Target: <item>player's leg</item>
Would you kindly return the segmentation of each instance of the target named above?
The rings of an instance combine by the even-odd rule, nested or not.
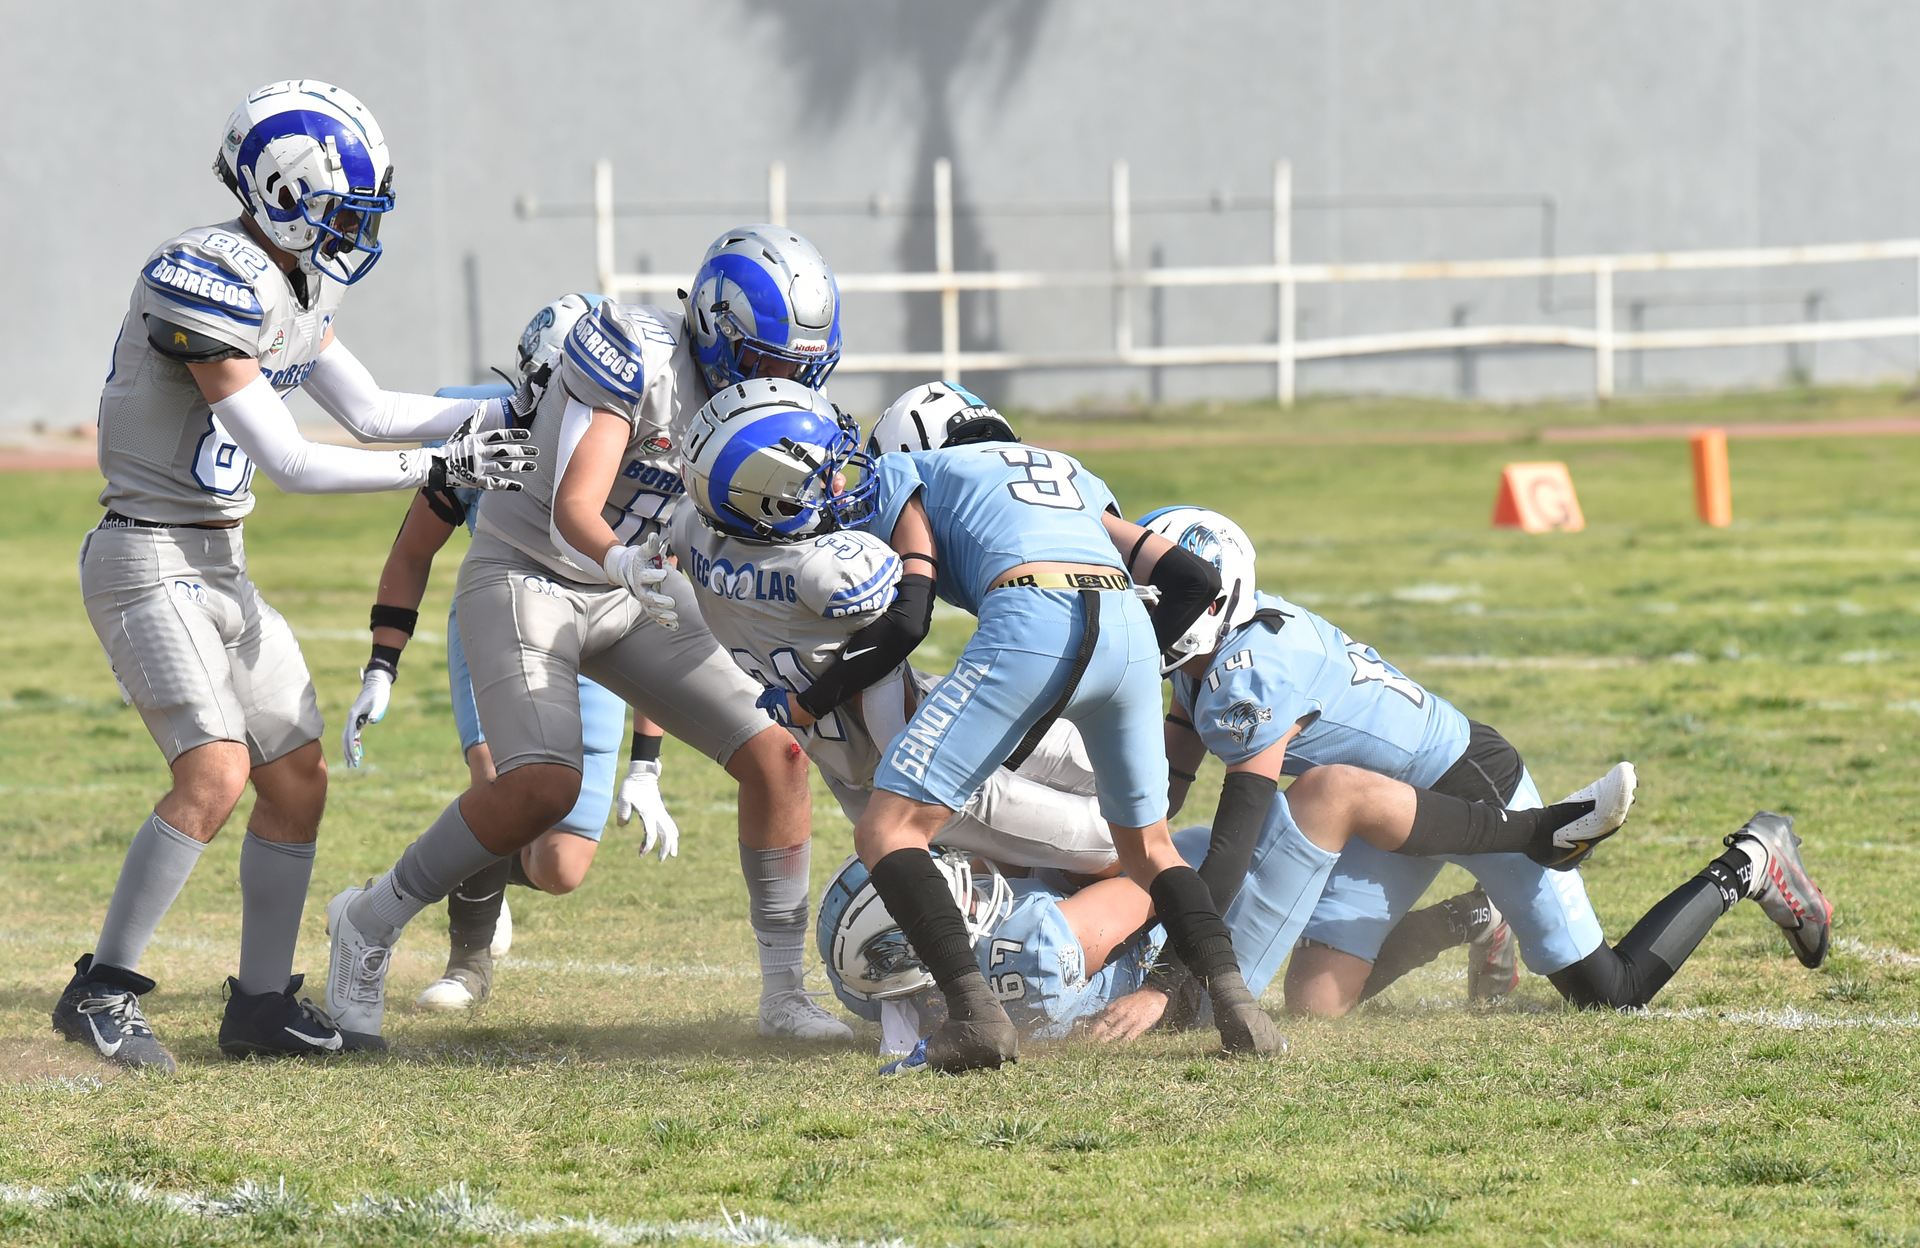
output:
[[[456,596],[474,690],[498,775],[492,783],[473,787],[450,804],[392,868],[367,887],[346,889],[327,906],[333,942],[327,1010],[344,1031],[377,1034],[384,1012],[384,982],[393,944],[408,921],[480,870],[531,842],[571,809],[579,791],[582,749],[577,680],[580,649],[594,644],[596,628],[619,628],[606,618],[622,610],[612,591],[579,590],[549,579],[533,562],[482,534],[463,563]]]
[[[1625,1008],[1644,1007],[1689,957],[1715,922],[1742,899],[1753,899],[1786,934],[1798,958],[1810,968],[1823,963],[1830,935],[1831,907],[1805,869],[1791,819],[1762,810],[1725,840],[1727,851],[1706,865],[1701,872],[1659,902],[1611,949],[1603,945],[1584,959],[1548,976],[1550,980],[1575,1006]]]
[[[596,854],[611,810],[628,706],[615,693],[584,677],[578,681],[582,720],[583,757],[581,789],[573,807],[562,820],[519,853],[523,874],[536,889],[557,896],[576,890],[584,880]]]
[[[761,688],[735,665],[702,622],[687,581],[676,573],[661,586],[679,601],[681,626],[672,633],[649,621],[582,664],[586,675],[611,690],[666,732],[714,759],[738,782],[738,832],[742,869],[761,968],[760,1029],[763,1035],[822,1040],[851,1039],[851,1029],[818,1006],[804,988],[804,954],[808,928],[811,839],[811,798],[807,757],[785,729],[773,724],[755,704]]]

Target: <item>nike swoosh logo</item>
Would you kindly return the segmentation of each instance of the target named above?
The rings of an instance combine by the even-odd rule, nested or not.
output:
[[[87,1020],[89,1028],[93,1035],[97,1048],[102,1055],[108,1057],[114,1056],[122,1046],[125,1038],[115,1040],[110,1046],[104,1039],[98,1030],[97,1023],[90,1015]]]
[[[323,1037],[315,1037],[298,1031],[291,1027],[283,1027],[285,1031],[297,1038],[317,1048],[328,1050],[340,1050],[343,1046],[343,1039],[337,1032]]]
[[[843,650],[841,658],[845,659],[852,659],[873,651],[878,648],[876,646],[871,646],[856,650]]]

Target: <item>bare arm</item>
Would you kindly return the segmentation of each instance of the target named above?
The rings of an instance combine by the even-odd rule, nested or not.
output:
[[[601,514],[624,456],[633,426],[610,410],[595,408],[589,426],[566,459],[554,491],[553,518],[558,532],[572,548],[597,560],[594,571],[619,540]]]
[[[423,598],[435,557],[452,535],[455,527],[434,514],[424,497],[416,493],[382,571],[375,604],[416,610]],[[405,649],[409,636],[398,629],[384,626],[373,629],[372,640],[374,645]]]
[[[1115,516],[1108,512],[1102,512],[1101,519],[1114,546],[1123,556],[1132,555],[1125,570],[1138,584],[1148,583],[1162,554],[1173,547],[1173,543],[1158,534],[1153,534],[1141,526]],[[1144,534],[1146,540],[1143,545],[1140,540]]]
[[[1116,946],[1125,941],[1149,921],[1153,904],[1147,893],[1124,876],[1099,881],[1060,901],[1059,908],[1083,949],[1087,974],[1091,976],[1104,966]]]

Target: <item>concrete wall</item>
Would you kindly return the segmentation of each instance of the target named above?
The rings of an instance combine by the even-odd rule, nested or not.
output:
[[[173,230],[230,215],[232,202],[207,170],[227,111],[251,87],[282,77],[321,76],[356,91],[382,121],[396,157],[401,206],[382,233],[390,254],[348,300],[339,331],[388,386],[416,388],[467,380],[473,366],[471,284],[485,363],[507,363],[520,324],[544,300],[594,281],[590,222],[553,212],[588,202],[593,159],[611,157],[620,201],[649,211],[620,219],[620,262],[685,271],[719,229],[762,212],[767,161],[787,162],[794,217],[841,271],[932,267],[932,219],[900,208],[929,202],[932,160],[955,161],[959,265],[1101,267],[1108,261],[1103,201],[1112,159],[1130,160],[1136,201],[1135,254],[1140,263],[1264,262],[1270,237],[1264,197],[1276,157],[1294,161],[1300,260],[1428,259],[1537,253],[1547,221],[1560,253],[1858,240],[1920,234],[1913,47],[1920,46],[1920,7],[1858,0],[1809,5],[1777,0],[1453,0],[1186,0],[988,0],[944,6],[875,0],[714,0],[701,4],[336,1],[291,24],[245,3],[44,4],[5,0],[0,66],[1,365],[9,384],[0,422],[90,423],[112,338],[141,258]],[[1618,323],[1640,314],[1649,328],[1801,318],[1892,314],[1916,306],[1910,265],[1620,279]],[[1528,319],[1589,320],[1584,281],[1303,291],[1300,334]],[[1456,391],[1465,383],[1492,397],[1585,392],[1592,367],[1585,353],[1521,351],[1305,365],[1303,389]],[[976,375],[983,392],[1026,405],[1155,392],[1169,398],[1270,393],[1270,369]],[[968,298],[966,342],[1017,349],[1097,348],[1107,337],[1107,294]],[[1271,341],[1270,291],[1140,295],[1137,341]],[[1620,365],[1625,388],[1772,383],[1791,366],[1786,348],[1677,353]],[[844,319],[849,342],[868,350],[937,347],[937,299],[852,296]],[[1913,343],[1825,346],[1798,359],[1826,381],[1889,376],[1914,368]],[[834,392],[869,414],[905,379],[845,379]]]

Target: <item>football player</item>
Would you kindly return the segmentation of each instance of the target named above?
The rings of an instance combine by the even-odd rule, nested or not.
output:
[[[1522,957],[1576,1005],[1643,1006],[1674,973],[1722,912],[1751,895],[1788,934],[1802,960],[1817,966],[1825,954],[1831,910],[1805,871],[1789,822],[1764,811],[1727,839],[1728,852],[1647,915],[1616,947],[1608,947],[1575,867],[1626,818],[1636,779],[1628,763],[1556,805],[1545,809],[1518,753],[1495,729],[1473,722],[1321,617],[1255,587],[1252,544],[1232,520],[1201,508],[1166,508],[1142,519],[1147,526],[1219,560],[1224,591],[1217,608],[1180,643],[1167,735],[1176,810],[1204,751],[1220,756],[1229,768],[1204,873],[1230,891],[1280,775],[1315,775],[1330,763],[1356,766],[1420,786],[1405,845],[1392,852],[1375,843],[1349,843],[1317,904],[1286,978],[1290,1010],[1320,1014],[1343,1012],[1360,998],[1385,935],[1430,885],[1443,859],[1406,856],[1448,843],[1443,853],[1475,875],[1516,936]]]
[[[849,1039],[851,1031],[812,1001],[801,984],[809,894],[810,804],[805,753],[755,702],[761,689],[732,662],[698,616],[687,579],[661,558],[661,529],[684,490],[676,473],[691,414],[710,393],[764,374],[790,378],[804,389],[823,384],[839,356],[838,301],[832,275],[811,244],[783,227],[756,226],[728,232],[709,249],[683,311],[604,302],[573,324],[554,376],[535,407],[530,431],[551,466],[526,492],[484,499],[455,595],[464,648],[497,779],[468,789],[377,881],[338,894],[327,908],[334,947],[326,1008],[354,1031],[379,1031],[391,947],[408,920],[478,871],[522,849],[561,819],[579,798],[583,749],[578,677],[584,674],[719,763],[738,781],[741,855],[762,968],[761,1033],[815,1039]]]
[[[251,780],[257,796],[240,856],[243,923],[238,972],[231,979],[218,1042],[226,1054],[324,1054],[378,1043],[342,1032],[295,997],[303,981],[290,970],[327,786],[315,692],[292,631],[249,581],[240,525],[252,508],[255,468],[286,492],[337,493],[457,486],[515,490],[537,454],[507,422],[507,403],[385,393],[333,332],[345,288],[365,277],[380,257],[379,224],[394,205],[392,161],[378,125],[360,101],[331,84],[306,80],[274,83],[250,94],[228,119],[213,169],[242,207],[239,217],[174,235],[146,259],[117,339],[99,411],[98,448],[106,515],[83,543],[79,567],[87,611],[121,685],[170,765],[174,784],[134,835],[95,949],[81,958],[52,1015],[57,1031],[120,1064],[172,1070],[175,1063],[145,1020],[137,1000],[155,985],[137,966],[162,917]],[[298,386],[363,442],[448,438],[440,448],[373,452],[307,442],[281,397]]]
[[[495,961],[511,945],[511,915],[504,898],[508,882],[565,895],[581,884],[595,856],[615,795],[615,775],[627,707],[617,696],[583,677],[579,678],[583,745],[582,792],[569,814],[529,846],[462,882],[448,896],[450,953],[446,972],[418,996],[418,1007],[442,1011],[466,1009],[490,996]],[[423,489],[414,499],[383,570],[372,615],[373,649],[342,735],[343,754],[349,768],[361,764],[363,729],[384,718],[405,646],[413,632],[434,558],[459,525],[473,526],[478,514],[479,491]],[[631,760],[618,792],[618,821],[623,827],[636,812],[643,823],[642,855],[658,844],[661,860],[678,854],[678,830],[659,793],[661,730],[642,716],[636,719]],[[550,378],[568,332],[579,317],[602,300],[598,295],[569,294],[542,308],[525,328],[518,347],[519,411],[532,411]],[[480,724],[455,610],[449,613],[447,633],[449,687],[464,758],[474,785],[494,779],[490,750]],[[445,397],[497,398],[514,394],[515,386],[497,384],[441,389]]]
[[[1175,946],[1212,991],[1225,1048],[1235,1052],[1274,1052],[1279,1034],[1242,984],[1228,934],[1201,881],[1173,850],[1165,821],[1165,754],[1143,742],[1158,739],[1157,627],[1176,637],[1214,595],[1218,576],[1210,564],[1121,519],[1106,486],[1067,456],[1021,445],[1005,430],[985,439],[868,460],[850,429],[818,409],[812,422],[732,424],[715,403],[703,409],[688,442],[689,489],[734,514],[736,528],[762,536],[815,529],[856,528],[884,537],[903,563],[889,626],[869,644],[849,648],[800,695],[772,685],[761,701],[781,720],[805,728],[898,665],[927,633],[935,595],[976,615],[979,624],[954,668],[919,704],[876,768],[874,796],[855,828],[856,849],[880,895],[942,991],[950,1016],[929,1043],[928,1062],[947,1072],[998,1066],[1017,1057],[1018,1034],[971,957],[964,919],[927,847],[998,766],[1019,767],[1059,717],[1078,724],[1121,865],[1152,893]],[[1126,566],[1162,593],[1156,620],[1150,622]],[[786,399],[758,381],[739,396]],[[857,484],[841,491],[845,473],[872,463]],[[763,488],[776,473],[782,488]]]

